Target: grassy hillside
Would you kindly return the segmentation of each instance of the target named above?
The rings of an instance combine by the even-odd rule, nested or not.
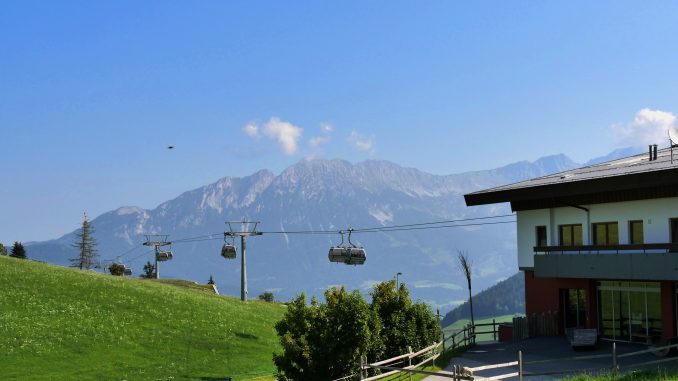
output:
[[[522,271],[505,280],[500,282],[493,286],[473,296],[474,314],[476,320],[494,316],[521,314],[525,314],[524,299],[524,276]],[[459,320],[470,318],[468,302],[465,302],[446,314],[442,320],[441,325],[444,327],[448,326]]]
[[[279,350],[278,341],[273,326],[284,314],[283,305],[254,301],[244,304],[237,299],[220,297],[205,291],[145,280],[115,277],[0,256],[0,367],[3,379],[60,380],[169,380],[186,379],[209,380],[232,376],[237,380],[273,374],[272,353]]]

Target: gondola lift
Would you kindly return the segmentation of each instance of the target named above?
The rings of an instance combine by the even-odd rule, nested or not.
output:
[[[341,242],[338,246],[334,246],[329,249],[328,257],[330,262],[343,263],[350,265],[363,265],[366,259],[366,252],[362,246],[357,246],[351,242],[351,234],[354,229],[350,228],[348,230],[348,245],[344,245],[344,231],[339,232],[342,238]]]
[[[225,258],[226,259],[235,259],[236,257],[236,252],[237,250],[235,244],[235,238],[233,237],[231,242],[229,243],[226,236],[224,236],[224,244],[222,247],[221,252],[221,256]]]

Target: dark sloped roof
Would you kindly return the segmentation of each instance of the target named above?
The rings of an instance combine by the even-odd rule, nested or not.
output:
[[[589,194],[672,185],[678,185],[678,149],[675,149],[673,163],[671,163],[671,150],[667,148],[658,151],[657,159],[650,162],[648,153],[641,154],[553,174],[515,183],[466,194],[465,201],[468,206],[507,202],[511,202],[553,198],[558,198]]]

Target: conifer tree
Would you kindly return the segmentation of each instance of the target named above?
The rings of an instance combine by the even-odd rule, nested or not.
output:
[[[142,278],[146,278],[150,279],[155,278],[155,268],[154,264],[149,261],[144,265],[143,269],[143,273],[139,276]]]
[[[26,259],[27,258],[26,251],[21,242],[15,241],[15,242],[12,248],[10,256],[16,258]]]
[[[76,234],[76,238],[72,246],[77,249],[78,255],[74,258],[71,259],[71,267],[77,267],[81,269],[91,269],[95,264],[95,259],[97,255],[97,248],[96,250],[97,242],[93,235],[94,231],[88,218],[86,212],[84,215],[82,226]]]
[[[6,256],[8,255],[6,247],[1,243],[0,244],[0,256]]]

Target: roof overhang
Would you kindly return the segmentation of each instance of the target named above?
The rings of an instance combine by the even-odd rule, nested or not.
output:
[[[517,187],[509,189],[502,189],[481,191],[463,195],[467,206],[483,205],[496,203],[511,202],[513,210],[535,209],[566,204],[588,204],[653,198],[678,196],[678,166],[666,169],[633,173],[615,176],[603,177],[574,181],[564,181],[559,183],[528,187]]]

